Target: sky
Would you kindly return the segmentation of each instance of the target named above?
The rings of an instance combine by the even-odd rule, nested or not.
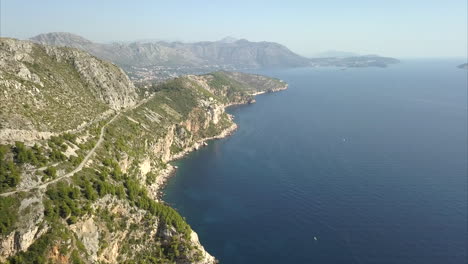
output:
[[[0,36],[25,39],[41,33],[54,32],[68,32],[77,34],[96,42],[127,41],[148,39],[191,42],[196,41],[213,41],[228,36],[256,41],[271,41],[281,43],[297,53],[306,56],[312,56],[320,52],[334,50],[397,57],[467,57],[468,13],[467,0],[305,0],[301,1],[251,0],[219,1],[199,0],[136,0],[132,1],[110,0],[0,0]]]

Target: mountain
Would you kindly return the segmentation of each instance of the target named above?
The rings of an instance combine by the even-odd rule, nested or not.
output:
[[[35,41],[35,42],[42,43],[54,46],[68,46],[78,48],[83,50],[88,48],[94,44],[91,41],[77,35],[65,32],[51,32],[53,33],[43,34],[38,35],[31,39]]]
[[[356,53],[343,51],[330,50],[328,51],[322,52],[314,55],[315,58],[331,58],[329,57],[338,58],[353,57],[360,56]]]
[[[237,68],[258,68],[281,67],[296,67],[308,65],[308,60],[292,52],[288,49],[280,44],[269,42],[251,42],[244,39],[240,40],[236,40],[232,38],[226,38],[222,40],[213,42],[208,41],[191,43],[173,42],[141,42],[123,43],[103,44],[93,43],[81,37],[68,33],[46,33],[31,38],[32,41],[49,45],[64,46],[68,46],[82,49],[98,57],[106,59],[122,66],[133,66],[144,67],[156,65],[161,66],[188,65],[192,66],[211,65],[231,65]]]
[[[225,43],[233,43],[239,40],[235,38],[230,36],[228,36],[224,38],[218,41],[218,42]]]
[[[243,73],[217,72],[200,75],[189,75],[172,79],[148,88],[149,96],[139,97],[136,89],[122,70],[116,66],[75,48],[47,46],[19,40],[0,38],[0,263],[174,263],[215,264],[215,258],[205,251],[196,234],[181,215],[160,200],[159,192],[167,179],[175,169],[169,162],[205,145],[206,140],[227,136],[237,127],[224,108],[232,104],[253,103],[255,94],[286,89],[287,84],[277,79]],[[66,41],[56,37],[57,42]]]
[[[364,56],[315,58],[309,59],[296,54],[283,45],[272,42],[253,42],[243,39],[236,39],[228,37],[218,41],[206,41],[190,43],[157,41],[158,42],[137,42],[123,43],[125,42],[107,44],[95,43],[78,36],[68,33],[46,33],[29,39],[34,42],[48,45],[74,47],[90,53],[97,57],[110,61],[122,67],[133,81],[144,82],[164,81],[164,80],[185,74],[197,74],[220,70],[226,70],[235,71],[248,69],[269,68],[284,68],[313,66],[318,67],[326,66],[349,67],[385,67],[389,64],[398,63],[397,59],[375,56]]]

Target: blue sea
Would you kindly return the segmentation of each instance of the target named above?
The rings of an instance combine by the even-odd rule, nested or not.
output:
[[[208,146],[177,162],[179,169],[166,186],[164,199],[179,211],[198,234],[205,249],[225,264],[251,263],[260,264],[310,263],[329,264],[460,264],[467,263],[467,71],[455,68],[464,60],[405,60],[386,69],[376,68],[341,69],[337,68],[308,68],[261,71],[259,73],[279,78],[289,83],[289,90],[257,96],[257,103],[229,108],[229,112],[234,115],[239,128],[231,137],[210,142]]]

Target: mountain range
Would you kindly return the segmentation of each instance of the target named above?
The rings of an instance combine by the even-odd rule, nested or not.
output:
[[[74,47],[88,52],[100,58],[111,61],[128,71],[131,77],[136,68],[166,67],[190,69],[186,73],[202,68],[239,70],[244,69],[273,68],[282,68],[316,66],[361,67],[385,67],[389,64],[397,63],[398,59],[378,56],[361,56],[306,58],[293,52],[283,45],[272,42],[254,42],[243,39],[236,39],[228,37],[219,41],[205,41],[190,43],[158,41],[153,41],[122,43],[114,43],[106,44],[93,42],[80,36],[69,33],[57,32],[37,35],[29,40],[46,45]]]
[[[215,65],[230,65],[240,68],[296,67],[303,66],[307,66],[309,62],[307,58],[302,57],[294,53],[284,46],[273,42],[251,42],[244,39],[236,40],[231,38],[213,42],[207,41],[191,43],[173,42],[157,41],[159,42],[140,42],[104,44],[92,42],[82,37],[69,33],[47,33],[33,37],[31,40],[38,43],[57,46],[67,46],[82,49],[96,56],[113,62],[121,66],[134,66],[141,67],[157,65],[160,66],[171,66],[184,65],[188,66]]]

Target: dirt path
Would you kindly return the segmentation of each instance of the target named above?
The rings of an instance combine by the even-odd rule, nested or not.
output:
[[[55,183],[63,179],[68,178],[72,176],[76,173],[82,170],[83,168],[99,146],[100,146],[104,139],[104,135],[106,127],[114,121],[120,114],[121,113],[118,113],[102,127],[100,133],[99,138],[95,145],[88,153],[84,158],[82,162],[73,170],[72,171],[61,176],[55,179],[39,185],[32,187],[21,189],[0,194],[0,197],[4,197],[12,195],[19,192],[25,192],[30,191],[34,189],[43,189],[47,188],[48,185],[51,184]]]
[[[140,101],[139,103],[120,112],[119,112],[106,123],[101,129],[100,133],[99,138],[95,145],[88,153],[83,160],[75,169],[70,172],[55,179],[39,185],[32,187],[25,188],[0,194],[0,197],[4,197],[9,196],[15,194],[19,192],[27,192],[36,189],[45,189],[49,185],[57,182],[63,179],[68,178],[72,176],[76,173],[82,170],[83,168],[99,146],[100,146],[104,139],[105,130],[107,126],[113,122],[118,116],[128,111],[136,108],[140,106],[144,103],[151,99],[153,96],[147,98]]]

